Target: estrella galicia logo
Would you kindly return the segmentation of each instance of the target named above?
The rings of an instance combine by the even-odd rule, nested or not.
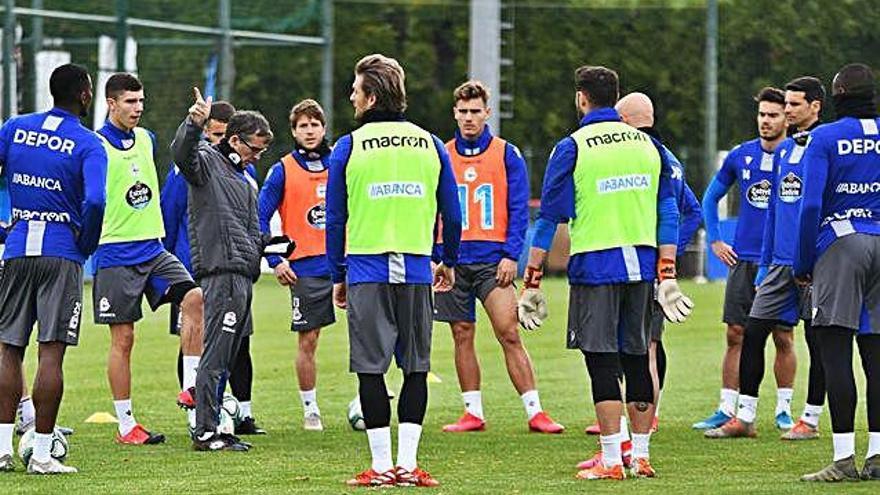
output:
[[[771,183],[767,178],[754,183],[747,189],[746,193],[747,201],[753,206],[760,209],[767,209],[769,204],[769,200],[771,192]]]
[[[309,209],[306,214],[306,219],[309,225],[320,230],[325,230],[326,210],[326,206],[325,202],[321,202]]]
[[[801,178],[797,176],[794,172],[790,172],[782,178],[779,187],[779,197],[781,201],[788,203],[793,203],[798,201],[802,197],[803,184]]]
[[[130,187],[126,193],[126,201],[133,209],[140,210],[146,208],[152,200],[153,193],[149,186],[139,181]]]

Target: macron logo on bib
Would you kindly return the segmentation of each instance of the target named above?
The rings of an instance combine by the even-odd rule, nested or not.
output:
[[[373,183],[368,185],[368,192],[370,199],[380,199],[396,197],[420,198],[424,197],[424,184],[416,182],[387,182],[385,183]]]
[[[633,174],[631,175],[619,176],[602,179],[597,180],[597,189],[600,194],[608,194],[618,192],[634,190],[647,190],[650,186],[650,177],[646,174]]]

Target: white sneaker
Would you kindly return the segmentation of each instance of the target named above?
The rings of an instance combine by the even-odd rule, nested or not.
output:
[[[11,472],[15,470],[14,459],[11,454],[6,454],[0,457],[0,472]]]
[[[62,464],[61,462],[53,458],[51,458],[45,463],[38,462],[33,456],[28,464],[27,471],[28,474],[48,475],[61,474],[70,474],[79,472],[76,468]]]
[[[311,412],[306,415],[305,414],[303,426],[304,430],[309,431],[323,431],[323,426],[320,413]]]

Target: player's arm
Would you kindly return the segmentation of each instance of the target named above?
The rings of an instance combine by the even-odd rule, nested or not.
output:
[[[348,219],[347,200],[346,169],[352,150],[351,135],[346,135],[339,139],[331,154],[326,195],[326,205],[325,236],[328,262],[334,287],[334,303],[339,307],[344,309],[347,305],[345,283],[347,269],[345,255],[346,231],[346,224]]]
[[[657,204],[657,235],[658,251],[657,274],[658,280],[657,301],[669,321],[679,323],[684,321],[691,313],[693,306],[692,301],[682,293],[677,283],[677,276],[675,263],[679,236],[679,211],[674,191],[675,181],[672,166],[659,144],[655,140],[661,160],[661,169],[659,181]]]
[[[199,158],[198,147],[202,134],[202,130],[210,112],[211,96],[207,100],[203,99],[200,92],[197,88],[193,88],[195,103],[190,107],[188,116],[182,122],[175,133],[175,137],[171,145],[172,157],[185,179],[191,184],[199,186],[206,184],[209,171]]]
[[[441,164],[436,199],[443,226],[442,231],[443,245],[441,251],[441,264],[435,268],[434,277],[434,289],[441,292],[451,290],[454,283],[454,267],[457,263],[461,238],[462,218],[457,185],[453,171],[450,158],[442,142],[434,135],[435,146]]]
[[[523,250],[529,219],[528,202],[529,198],[529,184],[526,163],[520,152],[514,145],[507,143],[505,153],[505,164],[507,183],[507,200],[508,222],[506,240],[503,247],[504,257],[499,265],[496,278],[502,287],[510,285],[516,277],[517,262]]]
[[[802,282],[810,281],[816,254],[816,242],[820,225],[824,194],[830,161],[828,148],[822,140],[814,133],[810,138],[802,159],[804,174],[804,191],[798,223],[798,233],[794,264],[794,276]]]
[[[566,222],[575,216],[574,182],[573,173],[577,157],[576,143],[568,136],[560,141],[552,151],[546,169],[541,196],[541,206],[536,223],[525,274],[523,280],[524,287],[518,302],[518,316],[520,324],[525,330],[535,330],[540,327],[548,315],[545,299],[540,289],[540,285],[543,274],[543,267],[547,254],[551,247],[558,224]]]
[[[260,191],[258,201],[258,213],[261,233],[271,235],[270,222],[282,201],[284,193],[285,175],[283,164],[279,162],[271,167]],[[269,266],[273,268],[277,281],[283,285],[291,285],[296,283],[297,277],[286,261],[279,255],[270,255],[266,257]]]
[[[736,263],[737,256],[732,247],[723,241],[720,234],[718,208],[719,202],[726,194],[737,178],[737,170],[733,158],[735,154],[729,153],[722,166],[712,179],[704,195],[702,206],[708,241],[715,255],[730,267]]]
[[[172,163],[164,184],[160,193],[161,200],[160,205],[166,237],[163,240],[163,244],[166,250],[173,253],[176,249],[178,232],[182,216],[186,199],[186,184],[177,175],[174,164]]]
[[[82,162],[83,188],[84,198],[81,208],[82,223],[77,240],[77,245],[81,253],[88,255],[94,252],[100,239],[103,219],[106,202],[106,188],[108,157],[103,146],[96,140],[94,145],[85,150]]]
[[[683,184],[682,193],[682,199],[679,210],[680,216],[678,251],[679,256],[684,251],[688,243],[692,239],[702,220],[702,212],[700,204],[695,195],[688,185],[686,181],[682,180]]]

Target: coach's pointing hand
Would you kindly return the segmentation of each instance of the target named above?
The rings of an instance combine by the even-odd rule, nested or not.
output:
[[[207,120],[210,114],[212,99],[213,98],[209,96],[206,101],[197,87],[193,87],[193,91],[195,102],[189,109],[189,114],[191,119],[194,124],[200,127],[203,127]]]

